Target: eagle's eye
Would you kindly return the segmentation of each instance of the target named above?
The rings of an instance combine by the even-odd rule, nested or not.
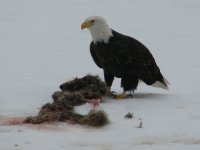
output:
[[[95,21],[96,20],[91,20],[91,23],[94,23]]]

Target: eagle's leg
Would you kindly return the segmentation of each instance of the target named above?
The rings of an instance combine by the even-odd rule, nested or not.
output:
[[[114,75],[111,73],[105,70],[104,71],[104,77],[107,87],[107,94],[110,98],[111,97],[114,95],[114,92],[111,91],[111,87],[114,79]]]
[[[113,97],[111,96],[115,93],[112,91],[111,92],[111,87],[109,86],[107,86],[107,95],[111,97]]]
[[[137,76],[133,75],[132,75],[129,77],[126,76],[121,79],[121,87],[123,87],[124,91],[123,90],[122,94],[118,95],[117,94],[115,98],[117,99],[121,99],[132,98],[133,96],[131,93],[131,91],[133,91],[137,88],[138,84],[138,80]],[[127,92],[127,91],[129,91],[128,95]]]

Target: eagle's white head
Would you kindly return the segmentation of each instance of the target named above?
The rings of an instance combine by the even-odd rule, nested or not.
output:
[[[90,31],[92,37],[92,41],[95,43],[99,42],[103,42],[107,43],[109,42],[109,38],[113,36],[112,31],[109,27],[105,19],[99,16],[93,16],[89,17],[82,23],[81,28],[82,30],[86,28]]]

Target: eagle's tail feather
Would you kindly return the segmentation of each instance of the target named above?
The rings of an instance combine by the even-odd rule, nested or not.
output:
[[[164,89],[166,90],[170,90],[169,89],[168,85],[170,84],[168,80],[164,78],[163,77],[163,82],[159,81],[154,82],[151,86]]]
[[[164,77],[164,82],[166,85],[170,85],[170,82],[165,78]]]

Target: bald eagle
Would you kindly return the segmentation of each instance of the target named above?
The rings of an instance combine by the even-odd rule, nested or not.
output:
[[[90,44],[90,52],[92,57],[94,61],[98,67],[103,69],[105,81],[108,87],[109,92],[115,76],[116,77],[121,78],[121,86],[123,89],[123,93],[115,96],[119,99],[127,98],[128,94],[125,92],[129,91],[133,91],[137,89],[138,84],[140,80],[147,84],[155,87],[159,87],[164,89],[168,89],[169,82],[165,79],[161,73],[159,68],[156,63],[155,60],[150,52],[147,47],[137,40],[131,37],[121,34],[110,28],[105,19],[101,17],[97,16],[93,16],[88,18],[82,23],[81,28],[82,30],[86,28],[90,31],[92,37],[92,41]]]

